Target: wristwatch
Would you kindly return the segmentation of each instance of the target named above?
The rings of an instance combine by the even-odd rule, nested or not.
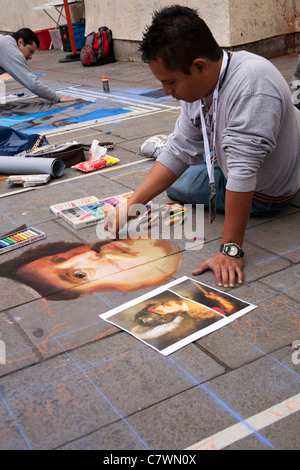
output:
[[[242,249],[236,243],[230,242],[231,243],[221,244],[220,248],[220,252],[227,256],[239,258],[244,256],[244,253]]]

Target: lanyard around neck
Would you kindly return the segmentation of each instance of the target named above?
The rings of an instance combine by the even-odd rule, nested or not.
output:
[[[204,144],[204,148],[207,168],[209,179],[209,184],[212,185],[214,184],[214,160],[215,148],[216,128],[217,108],[218,96],[220,84],[224,80],[228,65],[229,61],[229,55],[223,51],[223,56],[221,69],[218,81],[213,93],[213,100],[212,104],[213,110],[213,138],[212,159],[210,153],[210,147],[208,138],[207,134],[206,125],[202,108],[200,104],[200,114],[202,131]]]

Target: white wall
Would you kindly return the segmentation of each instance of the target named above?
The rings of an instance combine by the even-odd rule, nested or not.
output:
[[[300,30],[300,0],[229,0],[230,33],[229,44],[223,44],[224,46],[229,45],[229,46],[249,43],[263,39],[269,38],[295,32]]]
[[[55,24],[43,10],[33,8],[50,2],[50,0],[0,0],[0,11],[6,12],[0,16],[0,31],[9,32],[13,32],[23,27],[27,27],[35,31],[55,27]],[[70,6],[70,10],[72,17],[72,21],[79,21],[81,17],[84,17],[84,7],[82,3],[77,6]],[[53,7],[47,11],[54,19],[58,19],[58,13]],[[62,18],[59,24],[65,24],[66,20]]]
[[[187,0],[174,2],[197,9],[200,15],[206,22],[211,29],[216,39],[222,47],[234,46],[289,33],[300,31],[300,0]],[[86,30],[90,32],[95,30],[100,26],[106,25],[112,29],[114,39],[141,40],[143,31],[146,25],[151,23],[152,13],[155,9],[169,5],[173,2],[166,0],[85,0],[86,20]]]
[[[226,47],[244,44],[293,32],[300,31],[300,0],[188,0],[176,2],[190,7],[197,8],[200,15],[212,30],[215,37],[221,46]],[[79,21],[79,17],[86,16],[86,34],[93,31],[97,30],[99,26],[107,26],[112,30],[114,39],[137,41],[141,40],[144,27],[151,23],[152,11],[171,4],[170,0],[85,0],[85,15],[83,6],[71,7],[72,21]],[[50,18],[41,10],[34,10],[33,7],[49,2],[49,0],[0,0],[0,10],[6,14],[0,16],[0,31],[11,32],[25,26],[37,31],[55,26]],[[48,11],[57,18],[55,10]]]
[[[229,24],[230,26],[229,15],[228,0],[189,0],[184,1],[156,0],[85,0],[86,22],[86,32],[96,31],[99,26],[107,26],[112,30],[114,38],[136,41],[140,41],[146,25],[151,24],[152,15],[153,11],[169,5],[173,3],[177,3],[198,9],[199,14],[214,31],[217,40],[222,41],[224,38],[228,42],[230,35]]]

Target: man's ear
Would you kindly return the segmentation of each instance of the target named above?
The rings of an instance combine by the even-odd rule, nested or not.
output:
[[[20,47],[24,46],[24,42],[23,38],[19,38],[17,42],[18,47]]]
[[[208,69],[208,65],[206,60],[203,58],[198,58],[194,60],[192,64],[192,67],[196,68],[197,71],[203,75],[203,74],[206,75]]]

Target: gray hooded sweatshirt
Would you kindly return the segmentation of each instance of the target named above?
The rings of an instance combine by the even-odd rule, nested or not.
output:
[[[16,40],[11,35],[0,35],[0,74],[7,73],[29,90],[35,94],[43,98],[53,102],[59,102],[60,96],[55,91],[49,88],[39,81],[27,64],[27,60],[18,47]]]
[[[217,109],[216,150],[217,159],[227,181],[227,189],[238,192],[256,191],[272,197],[292,195],[300,186],[300,111],[293,106],[289,86],[279,71],[270,61],[252,53],[242,51],[232,53],[227,73],[219,93]],[[169,137],[167,144],[157,160],[179,177],[190,165],[197,165],[203,162],[204,148],[200,117],[200,100],[192,103],[181,102],[181,113],[176,123],[174,132]],[[208,113],[206,117],[208,137],[210,140],[212,120]],[[204,101],[207,106],[211,102],[212,96],[207,96]]]

